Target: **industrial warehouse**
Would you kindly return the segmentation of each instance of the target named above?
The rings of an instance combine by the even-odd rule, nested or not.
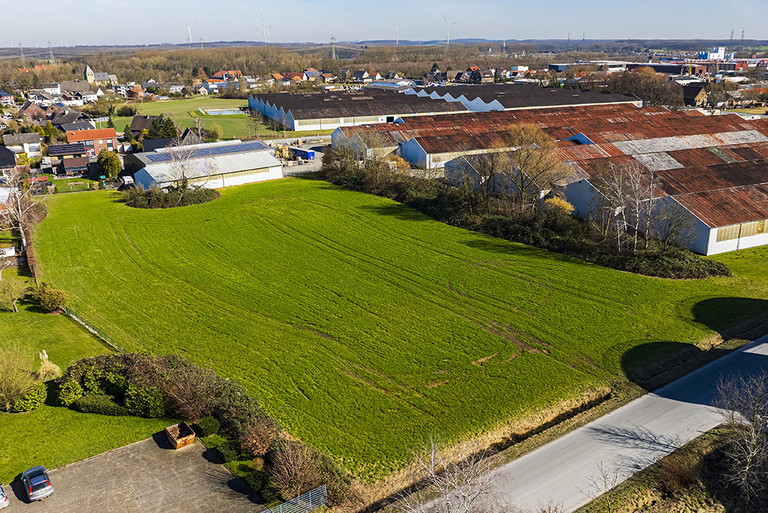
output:
[[[252,95],[249,100],[250,108],[286,129],[298,131],[321,130],[393,122],[413,116],[454,114],[467,111],[480,112],[555,107],[614,104],[632,104],[640,106],[641,101],[633,96],[600,92],[553,88],[543,88],[532,85],[464,85],[392,90],[370,88],[358,91],[326,91],[294,94],[278,93]]]
[[[334,148],[351,148],[362,157],[398,155],[417,168],[444,168],[446,178],[453,183],[466,183],[466,173],[472,173],[472,155],[515,150],[505,135],[514,124],[533,124],[541,128],[556,141],[558,156],[570,170],[570,177],[563,185],[562,193],[575,208],[575,215],[586,218],[594,215],[599,207],[599,193],[591,181],[600,167],[611,163],[639,165],[657,180],[656,200],[659,207],[674,202],[686,211],[694,232],[685,245],[698,253],[708,255],[768,244],[768,120],[748,121],[737,115],[707,116],[697,111],[674,111],[661,107],[640,108],[629,104],[589,106],[462,114],[446,117],[412,117],[396,123],[364,127],[338,128],[333,135]]]
[[[260,94],[251,96],[249,100],[250,108],[288,130],[299,131],[334,129],[339,127],[391,122],[410,116],[430,114],[440,115],[467,111],[460,103],[436,102],[431,99],[405,95],[392,91],[371,89],[360,91],[326,91],[290,94],[286,93]]]
[[[459,102],[469,110],[475,112],[482,112],[554,107],[617,104],[632,104],[640,107],[643,103],[639,98],[629,95],[583,90],[556,88],[546,88],[535,85],[517,85],[490,84],[486,85],[465,85],[412,88],[404,90],[404,94],[452,102]]]
[[[243,142],[236,140],[232,141],[162,148],[152,152],[134,154],[129,157],[131,162],[126,162],[127,166],[138,169],[134,175],[136,185],[148,189],[152,187],[167,187],[186,180],[191,184],[208,188],[218,188],[283,178],[281,162],[274,156],[270,147],[258,141]]]

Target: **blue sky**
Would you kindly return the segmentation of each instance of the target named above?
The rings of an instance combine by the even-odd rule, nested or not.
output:
[[[588,38],[729,38],[732,27],[739,38],[743,27],[747,38],[768,39],[768,10],[765,0],[633,0],[541,0],[537,1],[469,0],[398,0],[376,1],[350,0],[281,0],[266,2],[250,0],[124,0],[96,3],[64,2],[60,0],[35,0],[33,11],[24,1],[5,1],[1,17],[0,46],[41,46],[68,44],[118,44],[181,43],[187,39],[187,24],[191,25],[193,41],[261,40],[263,36],[261,21],[262,13],[273,42],[307,41],[327,42],[333,34],[339,40],[394,39],[394,25],[398,23],[400,39],[445,39],[443,14],[451,21],[451,38],[475,37],[493,39],[564,38],[580,39],[585,31]],[[17,17],[25,23],[7,22]]]

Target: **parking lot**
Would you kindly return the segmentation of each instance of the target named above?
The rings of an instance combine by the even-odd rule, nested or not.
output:
[[[211,452],[198,442],[177,451],[171,449],[163,433],[158,433],[155,437],[84,460],[50,472],[50,477],[55,490],[53,496],[36,503],[26,503],[26,496],[18,480],[6,488],[12,503],[7,511],[48,512],[52,513],[97,511],[101,513],[163,512],[168,513],[187,513],[216,511],[240,513],[260,511],[264,509],[242,481],[236,478],[212,456]]]

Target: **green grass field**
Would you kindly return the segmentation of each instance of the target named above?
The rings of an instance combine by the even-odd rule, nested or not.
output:
[[[247,115],[228,115],[218,116],[204,115],[197,109],[221,109],[247,107],[247,100],[225,99],[213,97],[197,97],[185,99],[132,104],[140,114],[149,115],[158,115],[163,114],[172,118],[182,129],[196,127],[196,118],[201,118],[203,128],[210,128],[215,126],[220,128],[220,139],[246,138],[258,136],[279,138],[283,136],[284,132],[272,130],[262,123],[254,124]],[[308,135],[331,134],[331,130],[311,132],[297,132],[285,131],[285,137],[304,137]],[[130,124],[131,118],[113,118],[113,122],[119,131],[123,130],[126,124]]]
[[[667,281],[616,271],[438,223],[387,199],[340,189],[321,181],[287,179],[223,190],[221,198],[209,204],[157,211],[128,209],[113,191],[51,197],[48,217],[39,227],[36,247],[44,278],[68,290],[73,307],[120,343],[134,350],[181,354],[241,382],[294,434],[333,453],[361,475],[378,475],[401,464],[432,435],[447,440],[488,429],[517,416],[532,413],[593,387],[625,379],[620,359],[629,348],[660,341],[693,342],[768,308],[768,280],[764,271],[768,248],[722,256],[740,276],[700,281]],[[660,356],[646,351],[638,366]]]

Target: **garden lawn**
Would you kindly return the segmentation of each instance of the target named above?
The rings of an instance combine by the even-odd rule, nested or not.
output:
[[[666,341],[694,343],[718,330],[768,309],[767,248],[722,257],[742,276],[694,281],[674,281],[638,276],[441,224],[387,199],[341,189],[321,181],[287,179],[222,190],[222,197],[208,204],[163,210],[134,210],[121,203],[119,193],[108,191],[52,197],[35,243],[44,278],[69,291],[71,307],[128,349],[181,354],[243,384],[293,434],[333,454],[363,477],[376,477],[403,464],[431,435],[447,440],[486,430],[518,416],[534,413],[595,387],[626,379],[621,357],[633,346]],[[647,364],[654,351],[641,351],[643,362],[624,362],[630,366]]]
[[[164,420],[149,420],[132,417],[109,417],[80,413],[64,408],[44,405],[35,411],[15,414],[0,413],[0,482],[10,483],[18,473],[32,466],[43,465],[54,468],[149,437],[171,422]],[[30,362],[36,365],[39,351],[46,350],[51,361],[63,369],[73,361],[83,357],[99,355],[110,351],[106,346],[66,316],[54,314],[45,314],[29,303],[21,303],[19,313],[0,311],[0,345],[4,347],[17,346],[29,355]],[[16,268],[2,270],[2,279],[18,279],[32,282],[29,278],[19,275]]]
[[[16,345],[29,354],[30,360],[37,360],[38,353],[45,349],[51,361],[64,368],[76,359],[105,353],[110,350],[104,344],[66,316],[55,314],[45,314],[32,304],[21,302],[18,313],[0,310],[0,344],[5,347]],[[31,279],[18,275],[16,268],[2,270],[2,279],[22,279],[32,283]]]
[[[41,465],[52,469],[147,438],[175,422],[167,419],[146,419],[128,416],[113,417],[94,414],[84,414],[66,408],[44,405],[31,412],[14,414],[0,413],[0,439],[2,446],[0,453],[0,482],[9,483],[21,472],[31,467]]]

